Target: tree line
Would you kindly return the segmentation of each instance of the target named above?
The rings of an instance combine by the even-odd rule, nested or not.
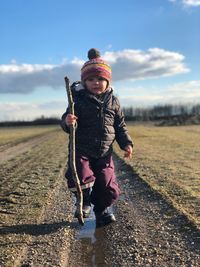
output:
[[[177,105],[167,104],[165,105],[158,105],[148,108],[140,108],[128,107],[124,107],[123,110],[126,120],[137,121],[151,121],[163,119],[167,119],[175,117],[188,117],[198,115],[200,115],[200,104],[190,105],[181,105],[183,104]]]
[[[0,127],[4,127],[17,126],[30,126],[51,125],[56,125],[60,124],[60,119],[52,117],[48,118],[44,116],[41,116],[41,117],[31,121],[22,120],[14,121],[8,121],[0,122]]]
[[[200,119],[200,104],[192,105],[175,105],[167,104],[165,105],[157,105],[150,108],[144,108],[124,107],[123,110],[125,117],[127,121],[149,121],[164,120],[172,118],[179,118],[186,119],[193,116],[198,115]],[[41,116],[41,117],[31,121],[20,120],[16,121],[8,121],[0,122],[0,127],[11,126],[23,126],[46,125],[59,125],[60,123],[60,119],[55,117],[50,117]]]

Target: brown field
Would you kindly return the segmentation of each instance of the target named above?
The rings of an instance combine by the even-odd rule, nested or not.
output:
[[[58,128],[59,127],[51,126],[42,126],[44,127],[38,126],[27,126],[23,127],[4,127],[0,128],[0,149],[5,145],[11,145],[19,143],[23,141],[25,141],[37,136],[40,136],[46,133]]]
[[[152,187],[160,192],[171,201],[172,201],[174,206],[184,212],[193,221],[200,226],[200,126],[159,127],[157,127],[150,125],[139,125],[129,124],[128,127],[131,135],[135,142],[133,158],[127,162],[132,165],[135,172],[152,186]],[[116,146],[116,151],[122,157],[123,155]]]
[[[198,224],[200,223],[200,165],[199,161],[200,157],[200,126],[159,127],[148,125],[139,125],[129,124],[128,127],[135,144],[134,149],[134,154],[131,160],[127,161],[139,175],[149,183],[155,189],[162,193],[172,201],[176,207],[183,211]],[[24,143],[29,140],[36,138],[36,143],[37,149],[21,155],[13,161],[9,161],[1,167],[1,176],[3,181],[6,180],[13,186],[12,182],[8,179],[10,171],[17,162],[21,162],[20,166],[16,170],[15,180],[19,179],[18,175],[22,177],[21,173],[28,173],[31,164],[35,166],[31,168],[34,173],[34,168],[40,168],[40,165],[44,165],[48,162],[53,161],[53,157],[57,158],[61,165],[65,163],[66,157],[66,146],[62,144],[66,144],[66,136],[58,126],[45,126],[43,127],[34,127],[4,128],[0,129],[0,151],[5,158],[7,148],[14,148],[13,155],[14,156],[19,154],[15,150],[17,144]],[[123,152],[119,150],[118,146],[115,146],[116,153],[123,157]],[[1,189],[1,196],[4,191],[4,186]],[[48,171],[50,167],[45,167]]]
[[[50,127],[43,127],[4,128],[0,130],[0,178],[0,226],[13,226],[22,225],[25,230],[31,225],[40,223],[45,212],[45,206],[49,201],[51,194],[56,186],[56,183],[63,180],[63,172],[66,162],[67,153],[66,140],[66,136],[58,126]],[[2,263],[6,262],[5,266],[14,266],[11,264],[23,250],[23,248],[29,241],[31,235],[18,235],[11,232],[7,235],[0,235],[0,244],[2,244],[0,258],[3,257],[4,261],[0,262],[0,266],[4,266]],[[8,155],[5,153],[9,151]]]
[[[47,254],[52,250],[52,255],[56,254],[61,258],[67,255],[65,251],[73,237],[73,213],[71,209],[71,198],[63,178],[67,157],[67,135],[57,126],[49,127],[34,127],[4,128],[0,129],[0,223],[3,233],[0,237],[0,266],[23,266],[12,263],[21,262],[24,255],[41,259],[32,253],[32,249],[43,248]],[[138,125],[128,124],[129,131],[135,142],[133,159],[125,160],[141,178],[150,184],[152,188],[158,191],[171,203],[178,209],[185,213],[199,228],[200,224],[200,169],[199,165],[200,151],[200,126],[162,127],[157,127],[149,125]],[[53,225],[57,229],[45,237],[44,241],[38,241],[37,237],[42,238],[41,232],[46,230],[46,221],[50,229]],[[124,153],[119,150],[118,146],[115,146],[115,152],[122,158]],[[58,259],[52,256],[51,266],[61,266],[52,263]],[[42,263],[36,266],[47,266]],[[58,240],[63,247],[57,245]]]

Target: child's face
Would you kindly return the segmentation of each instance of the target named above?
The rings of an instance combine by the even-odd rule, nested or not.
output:
[[[104,78],[97,76],[92,76],[85,80],[85,83],[88,90],[93,94],[98,95],[104,92],[107,88],[108,82]]]

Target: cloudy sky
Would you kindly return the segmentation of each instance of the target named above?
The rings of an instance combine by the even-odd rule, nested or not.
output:
[[[72,82],[80,79],[80,68],[87,59],[87,52],[92,46],[99,49],[103,58],[112,66],[113,76],[113,86],[116,94],[120,99],[123,106],[131,106],[138,107],[172,103],[176,104],[185,103],[200,103],[200,78],[199,74],[200,66],[200,34],[199,30],[200,20],[200,0],[103,0],[99,1],[89,0],[28,0],[1,0],[0,6],[0,121],[21,119],[26,120],[37,118],[43,115],[48,117],[53,116],[60,117],[66,108],[67,100],[64,83],[64,75],[68,76]]]

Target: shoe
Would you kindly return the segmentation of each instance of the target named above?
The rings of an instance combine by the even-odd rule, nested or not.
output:
[[[82,191],[83,195],[83,205],[82,210],[83,214],[83,218],[88,218],[91,212],[91,208],[90,195],[90,188],[86,188],[88,189],[85,189]],[[78,216],[77,210],[76,209],[74,216],[75,217],[77,218]],[[76,196],[76,193],[75,194]]]
[[[116,219],[113,213],[107,208],[108,209],[103,210],[105,211],[99,212],[95,212],[96,222],[96,227],[101,227],[109,224],[116,221]]]
[[[82,211],[83,213],[83,218],[88,218],[90,216],[91,210],[91,206],[89,205],[83,205]],[[80,216],[78,216],[78,212],[76,209],[74,216],[76,218]]]

